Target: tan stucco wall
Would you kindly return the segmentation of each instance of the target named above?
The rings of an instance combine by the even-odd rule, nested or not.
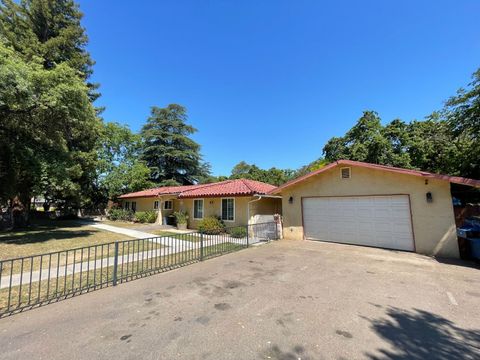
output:
[[[435,255],[449,257],[459,257],[458,247],[452,201],[449,182],[430,178],[426,186],[425,179],[420,177],[358,167],[351,167],[351,178],[343,180],[340,177],[340,165],[316,176],[311,177],[282,191],[282,207],[284,222],[284,238],[289,239],[303,239],[301,198],[312,196],[340,196],[410,194],[413,229],[415,240],[416,252],[429,255]],[[427,203],[426,198],[426,192],[432,192],[433,202]],[[292,205],[288,200],[292,195],[293,199]]]
[[[250,204],[250,217],[259,214],[265,215],[278,213],[281,208],[281,199],[262,198],[261,200]],[[226,227],[243,226],[247,224],[247,206],[250,201],[256,199],[256,197],[235,197],[235,221],[225,221]],[[193,218],[193,199],[178,199],[176,201],[178,209],[188,212],[189,218],[189,222],[188,227],[192,229],[197,229],[200,221]],[[215,216],[221,216],[221,198],[204,198],[204,217]]]
[[[186,211],[189,216],[189,220],[188,227],[192,229],[197,229],[200,220],[193,219],[193,199],[176,199],[173,197],[161,197],[161,205],[162,217],[167,216],[176,211]],[[250,218],[257,214],[264,215],[271,215],[281,213],[281,199],[265,198],[250,204]],[[225,221],[226,227],[243,226],[247,224],[247,210],[248,202],[258,197],[235,197],[235,221]],[[204,198],[204,217],[221,215],[221,198]],[[137,211],[144,211],[153,210],[154,201],[159,199],[151,198],[131,198],[127,200],[122,200],[120,205],[124,206],[125,201],[135,201],[137,204]],[[163,201],[173,199],[173,210],[163,210]]]
[[[174,197],[166,197],[158,198],[148,197],[148,198],[145,197],[141,198],[131,198],[119,201],[122,208],[123,208],[126,201],[130,202],[130,204],[135,201],[137,206],[136,211],[138,212],[147,211],[151,211],[155,210],[154,207],[154,201],[161,201],[160,207],[161,205],[162,216],[168,216],[175,211],[175,201]],[[163,202],[166,200],[173,200],[173,210],[165,210]]]

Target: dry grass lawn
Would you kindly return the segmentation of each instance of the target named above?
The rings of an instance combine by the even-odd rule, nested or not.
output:
[[[36,224],[29,228],[7,232],[0,232],[0,260],[34,255],[65,250],[75,248],[103,244],[116,241],[125,240],[130,240],[130,237],[97,229],[79,222],[71,221],[50,221]]]

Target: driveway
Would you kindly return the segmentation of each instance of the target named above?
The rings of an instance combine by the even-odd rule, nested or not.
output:
[[[0,320],[0,359],[107,359],[282,359],[440,359],[472,359],[480,357],[480,272],[478,268],[445,263],[416,254],[316,242],[283,240],[260,247],[255,247],[169,272],[81,296]]]

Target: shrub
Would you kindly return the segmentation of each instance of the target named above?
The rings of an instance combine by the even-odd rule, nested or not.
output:
[[[207,217],[200,221],[198,228],[201,233],[208,234],[219,234],[224,232],[225,230],[225,225],[221,219],[216,217]]]
[[[109,220],[116,221],[120,220],[125,221],[132,221],[134,217],[134,213],[131,211],[118,208],[113,208],[109,210],[107,217]]]
[[[173,214],[174,216],[177,224],[187,224],[188,220],[189,217],[187,212],[181,211],[177,211]]]
[[[143,223],[155,223],[155,222],[157,218],[157,213],[154,211],[147,211],[143,212],[136,212],[135,215],[135,221]]]
[[[243,238],[247,236],[247,231],[245,227],[236,227],[229,230],[229,232],[230,236],[234,238]]]

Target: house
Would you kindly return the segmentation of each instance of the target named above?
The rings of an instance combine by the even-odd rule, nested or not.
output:
[[[339,160],[311,173],[291,181],[270,191],[270,195],[282,195],[282,209],[284,225],[284,238],[317,240],[362,245],[417,252],[423,254],[450,257],[459,257],[459,252],[451,191],[451,183],[475,187],[480,187],[480,181],[476,180],[353,161]]]
[[[176,211],[186,211],[189,216],[188,228],[197,229],[199,223],[204,217],[217,216],[221,218],[227,226],[242,226],[252,222],[256,215],[273,215],[281,212],[281,196],[267,194],[277,187],[261,182],[244,179],[237,179],[208,184],[181,186],[174,186],[160,187],[127,194],[120,196],[120,203],[123,208],[135,211],[142,211],[153,210],[158,212],[158,222],[166,224],[169,216]]]

